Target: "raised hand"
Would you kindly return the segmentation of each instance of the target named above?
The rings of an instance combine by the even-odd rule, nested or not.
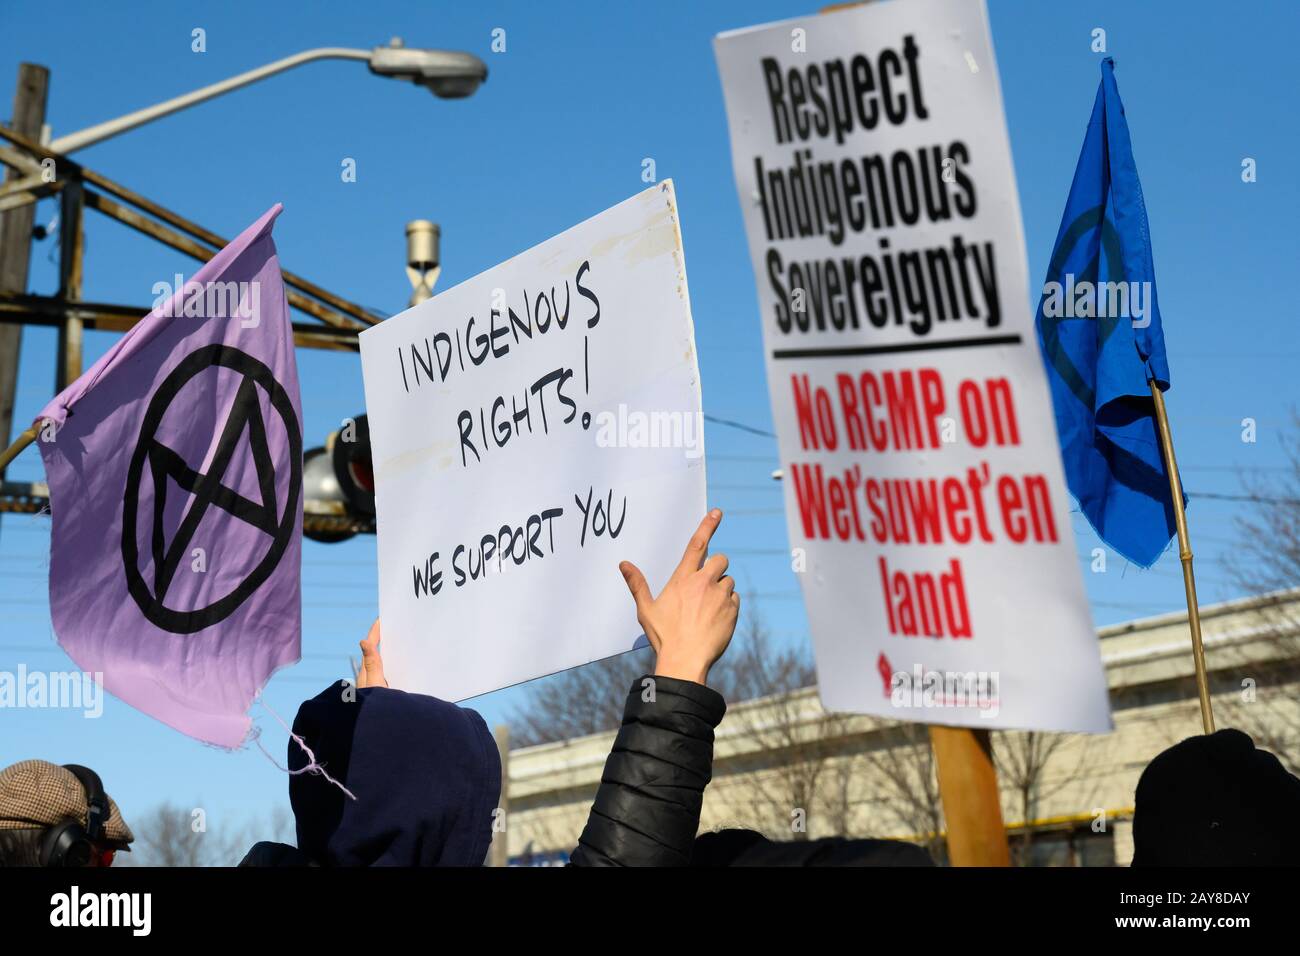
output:
[[[379,648],[381,637],[380,619],[376,619],[367,636],[360,644],[362,660],[357,676],[357,688],[388,686],[384,673],[383,663]]]
[[[711,667],[724,653],[732,637],[737,622],[740,603],[733,578],[726,575],[728,560],[722,553],[707,557],[708,545],[722,519],[722,511],[713,508],[704,518],[690,540],[680,563],[657,597],[653,596],[642,572],[630,562],[622,561],[619,567],[636,604],[638,620],[657,655],[655,674],[705,684]]]

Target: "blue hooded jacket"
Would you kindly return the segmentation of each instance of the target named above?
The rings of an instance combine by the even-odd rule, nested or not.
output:
[[[341,680],[300,706],[292,728],[312,751],[318,764],[357,798],[353,800],[317,772],[300,773],[290,778],[290,800],[296,818],[298,849],[322,866],[478,866],[484,862],[491,840],[492,816],[500,794],[501,764],[494,740],[480,714],[432,697],[379,687],[354,689]],[[288,743],[289,768],[295,772],[309,765],[307,754],[292,738]]]
[[[355,802],[317,772],[298,773],[290,778],[290,798],[296,816],[299,848],[268,842],[255,844],[240,866],[475,866],[483,863],[490,844],[492,815],[500,793],[501,767],[495,744],[479,714],[430,697],[381,688],[357,690],[340,681],[301,706],[293,727],[325,772],[356,795]],[[587,823],[569,860],[575,866],[678,866],[690,864],[705,789],[711,779],[714,733],[727,708],[720,694],[704,685],[648,673],[634,681]],[[311,762],[296,741],[289,741],[289,768],[297,773]]]

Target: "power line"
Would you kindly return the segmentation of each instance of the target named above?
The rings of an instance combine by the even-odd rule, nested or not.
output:
[[[1279,465],[1275,466],[1255,465],[1250,466],[1240,465],[1194,465],[1192,466],[1180,466],[1180,471],[1185,472],[1193,471],[1206,472],[1249,472],[1256,471],[1289,472],[1295,470],[1292,466],[1285,466]]]
[[[1159,610],[1169,609],[1167,604],[1119,602],[1099,601],[1089,599],[1089,602],[1091,606],[1115,609],[1146,611],[1154,609]]]
[[[731,420],[725,419],[710,415],[704,413],[703,417],[705,421],[721,425],[759,436],[776,439],[776,435],[773,432]]]
[[[1198,492],[1187,491],[1189,498],[1233,502],[1258,503],[1295,506],[1300,504],[1300,498],[1278,497],[1251,495],[1238,495],[1218,493]]]

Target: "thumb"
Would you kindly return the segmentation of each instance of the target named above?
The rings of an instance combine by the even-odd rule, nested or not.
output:
[[[653,599],[644,575],[635,565],[628,561],[624,561],[618,565],[637,607],[639,613],[643,607]]]

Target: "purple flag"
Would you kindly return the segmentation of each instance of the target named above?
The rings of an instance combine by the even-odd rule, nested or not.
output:
[[[299,388],[288,307],[271,230],[281,208],[278,203],[190,278],[154,285],[155,308],[38,415],[45,423],[38,441],[49,485],[53,521],[49,589],[53,627],[59,642],[82,670],[101,674],[104,688],[134,707],[197,739],[226,747],[237,747],[249,732],[249,704],[276,669],[299,659],[301,627],[302,436]]]

